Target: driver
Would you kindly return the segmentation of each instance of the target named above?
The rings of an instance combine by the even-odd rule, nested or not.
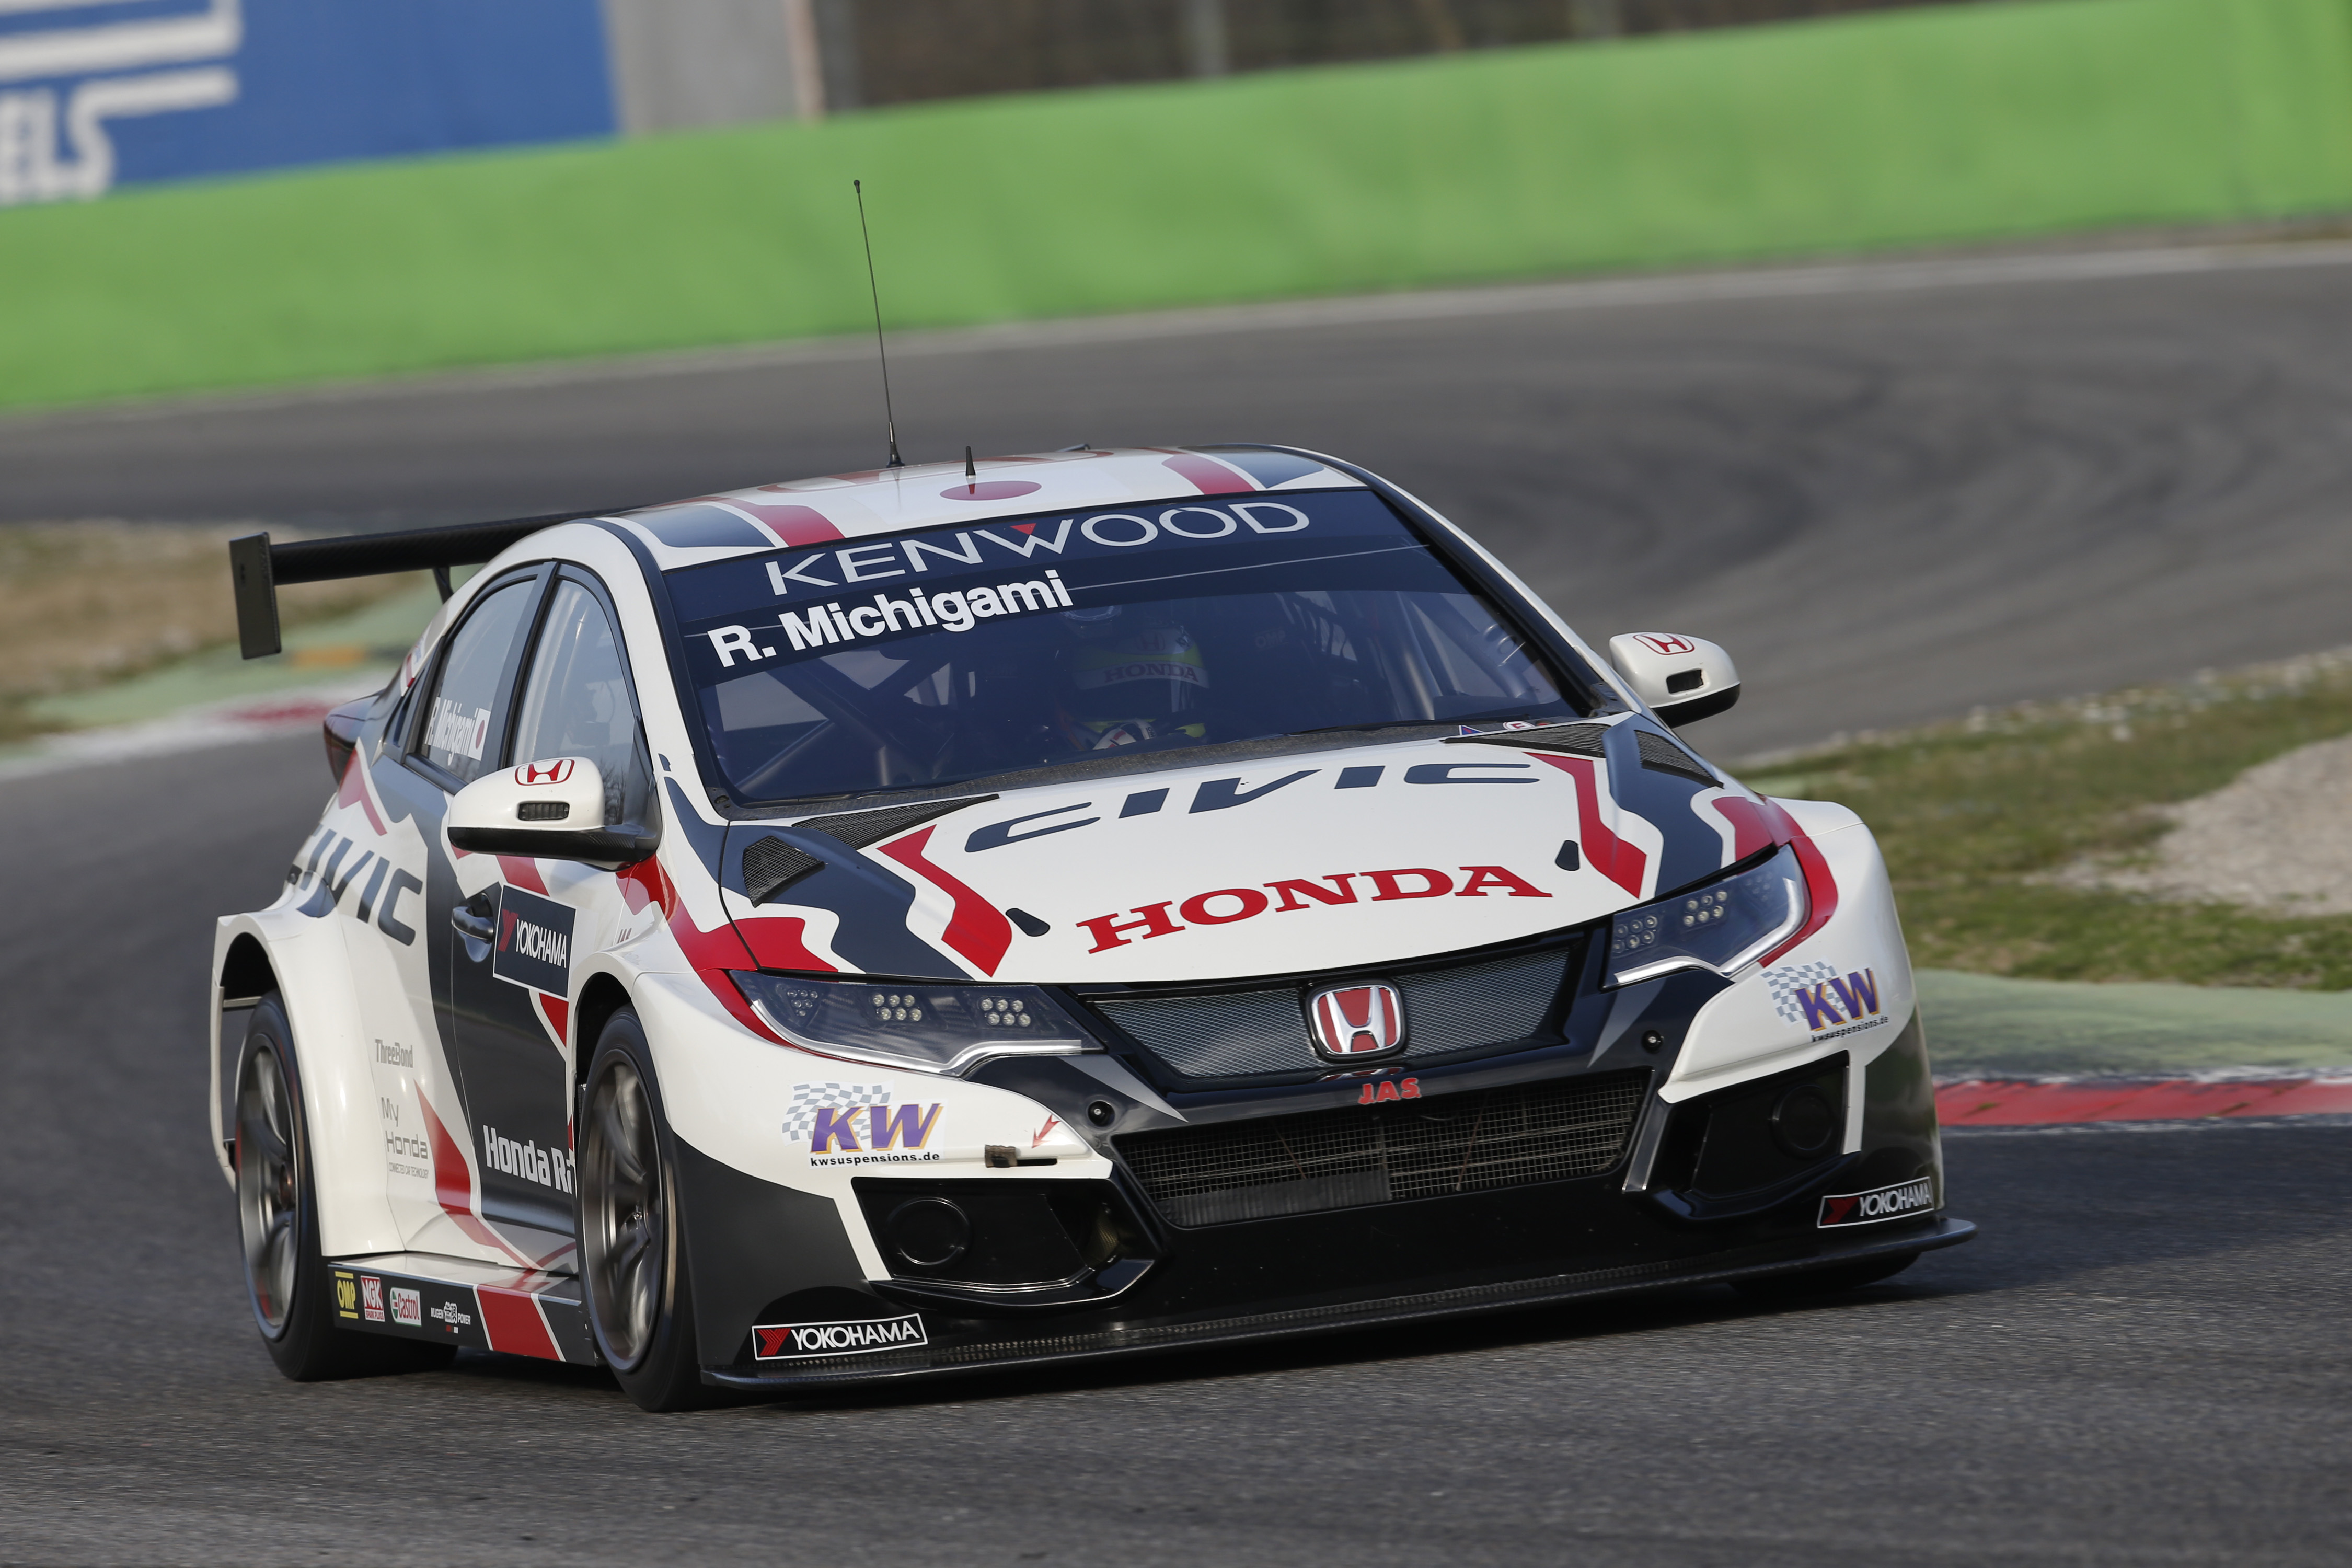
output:
[[[1066,612],[1059,617],[1072,635],[1059,658],[1066,680],[1055,717],[1074,751],[1108,750],[1155,742],[1181,743],[1205,740],[1207,726],[1202,713],[1211,681],[1200,646],[1181,621],[1152,617],[1150,609],[1114,605]]]

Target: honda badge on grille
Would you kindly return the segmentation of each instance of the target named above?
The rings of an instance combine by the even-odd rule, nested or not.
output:
[[[1339,1062],[1358,1062],[1401,1050],[1406,1035],[1402,998],[1394,987],[1382,982],[1328,987],[1314,993],[1307,1001],[1314,1047],[1323,1059]]]

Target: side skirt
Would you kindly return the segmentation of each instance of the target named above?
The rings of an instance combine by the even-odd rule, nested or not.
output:
[[[603,1364],[592,1334],[581,1282],[574,1277],[419,1253],[403,1253],[328,1260],[338,1328],[574,1363]]]

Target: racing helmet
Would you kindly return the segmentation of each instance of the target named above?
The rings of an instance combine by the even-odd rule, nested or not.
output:
[[[1064,732],[1075,750],[1105,750],[1155,741],[1206,739],[1207,728],[1202,710],[1212,680],[1200,644],[1181,621],[1118,605],[1066,612],[1061,618],[1070,637],[1059,658],[1064,673],[1060,716]]]

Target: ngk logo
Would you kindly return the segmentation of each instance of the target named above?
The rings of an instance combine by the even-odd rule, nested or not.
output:
[[[520,785],[562,784],[571,777],[574,770],[575,759],[565,758],[545,763],[526,763],[514,771],[515,783]]]
[[[1316,1049],[1325,1059],[1335,1061],[1357,1060],[1401,1049],[1405,1037],[1402,999],[1395,988],[1383,982],[1327,988],[1315,993],[1309,1000],[1308,1010]]]

